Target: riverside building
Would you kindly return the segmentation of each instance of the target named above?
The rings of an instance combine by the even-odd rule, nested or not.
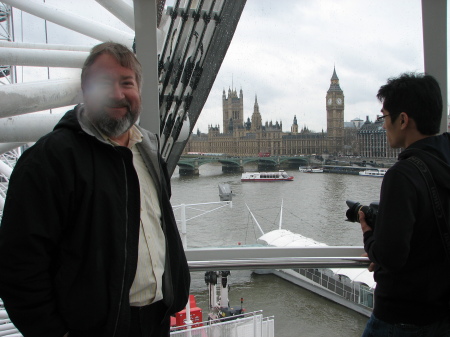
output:
[[[339,79],[334,68],[325,100],[327,119],[327,131],[315,132],[310,131],[306,126],[300,129],[296,115],[293,116],[293,122],[290,128],[290,132],[284,132],[282,122],[263,121],[258,102],[256,96],[252,115],[245,120],[243,104],[244,96],[242,88],[239,92],[230,88],[227,93],[223,91],[222,99],[223,115],[223,133],[218,125],[209,125],[207,133],[202,133],[198,130],[192,134],[185,148],[184,153],[221,153],[231,156],[251,156],[266,155],[277,156],[282,155],[293,156],[300,155],[325,154],[337,156],[347,156],[358,155],[375,158],[390,158],[396,155],[397,151],[392,151],[386,141],[385,129],[376,123],[372,123],[367,119],[365,123],[360,119],[355,119],[350,122],[344,123],[345,98],[344,93],[340,86]]]

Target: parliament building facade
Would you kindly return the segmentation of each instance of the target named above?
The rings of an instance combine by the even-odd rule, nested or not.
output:
[[[344,128],[344,118],[345,96],[339,84],[339,79],[334,68],[330,84],[325,100],[327,119],[327,132],[312,132],[306,127],[299,129],[297,118],[293,116],[293,122],[290,128],[290,132],[283,132],[281,122],[263,122],[256,96],[252,115],[245,120],[244,116],[243,101],[244,97],[242,89],[238,92],[229,88],[227,95],[224,89],[222,97],[223,109],[223,132],[220,132],[220,126],[209,126],[207,134],[198,132],[192,134],[185,148],[185,153],[202,153],[225,154],[229,156],[248,156],[269,155],[274,156],[283,155],[292,156],[299,155],[326,154],[338,156],[343,155],[358,155],[360,151],[358,139],[362,126],[366,125],[364,136],[366,136],[368,128],[366,124],[372,124],[368,119],[364,125],[360,119],[347,123]],[[386,139],[384,131],[382,137]],[[375,135],[379,137],[379,132]]]

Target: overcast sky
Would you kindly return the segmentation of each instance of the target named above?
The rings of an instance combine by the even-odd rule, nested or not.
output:
[[[374,95],[387,78],[408,71],[423,71],[421,7],[421,0],[248,0],[230,46],[196,127],[205,133],[209,124],[222,126],[222,92],[232,87],[238,91],[242,88],[244,95],[244,118],[251,117],[256,94],[263,121],[282,121],[284,131],[289,131],[295,114],[301,128],[305,126],[314,131],[326,130],[326,110],[325,99],[334,67],[340,80],[340,84],[345,96],[345,122],[357,118],[374,120],[381,107]],[[78,14],[130,32],[129,28],[120,23],[93,0],[46,0],[46,4],[64,8]],[[48,32],[58,32],[50,35],[48,43],[95,44],[99,42],[67,30],[61,33],[61,28],[48,22]],[[23,33],[19,30],[15,35],[18,42],[23,35],[24,41],[45,42],[44,26],[41,21],[34,26],[29,23],[34,21],[29,19]],[[62,69],[51,70],[52,76],[66,77]],[[167,0],[165,5],[171,5],[174,0]],[[45,77],[48,70],[41,69]],[[44,0],[29,0],[36,3]],[[28,14],[24,13],[24,21]]]
[[[301,127],[305,126],[314,131],[326,130],[326,111],[325,98],[335,66],[345,98],[345,122],[357,118],[374,120],[381,107],[375,97],[377,90],[388,78],[406,71],[423,71],[421,12],[421,0],[338,0],[283,0],[279,1],[263,0],[248,0],[227,54],[197,125],[205,133],[209,124],[222,124],[222,91],[232,86],[238,90],[242,88],[244,95],[244,118],[251,116],[256,94],[263,121],[283,121],[283,131],[289,131],[295,114]]]

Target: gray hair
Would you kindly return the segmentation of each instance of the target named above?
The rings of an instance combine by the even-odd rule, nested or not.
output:
[[[112,42],[106,42],[97,45],[93,47],[82,68],[81,79],[81,84],[83,88],[87,75],[89,68],[101,54],[108,54],[112,56],[119,62],[121,66],[128,68],[134,71],[139,90],[141,90],[142,86],[142,67],[135,55],[130,49],[123,45],[118,43]]]

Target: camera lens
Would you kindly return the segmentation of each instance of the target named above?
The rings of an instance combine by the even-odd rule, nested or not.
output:
[[[373,228],[375,224],[379,206],[379,202],[371,202],[370,206],[362,205],[360,203],[348,200],[346,202],[349,209],[346,211],[347,221],[354,222],[360,222],[359,215],[359,211],[363,212],[365,216],[365,220],[368,225]]]
[[[349,200],[347,200],[346,203],[349,208],[346,212],[346,216],[348,220],[348,221],[355,222],[359,222],[359,217],[358,212],[360,209],[361,205],[360,203]]]

